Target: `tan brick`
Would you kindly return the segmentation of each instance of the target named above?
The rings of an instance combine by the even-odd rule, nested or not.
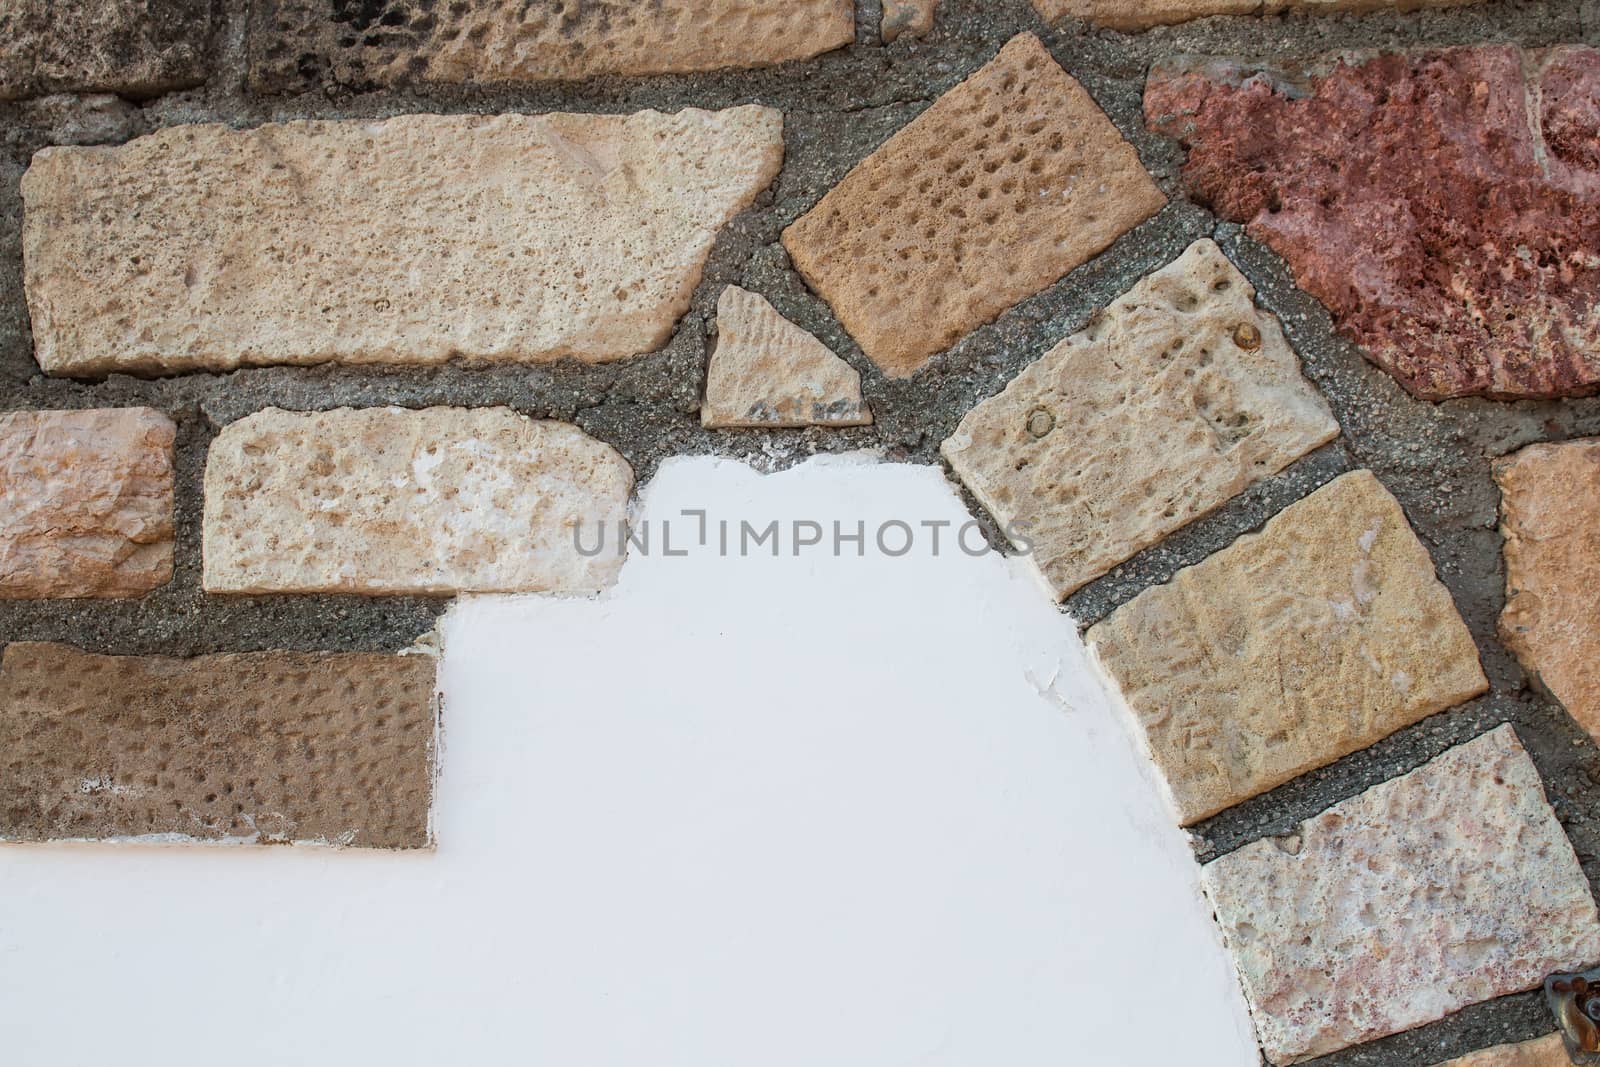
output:
[[[390,848],[427,847],[434,764],[434,660],[425,656],[284,652],[209,655],[191,659],[94,655],[60,644],[12,643],[0,663],[0,840],[163,838],[182,841],[291,842]]]
[[[1496,464],[1495,473],[1503,494],[1502,516],[1507,574],[1507,603],[1500,622],[1501,635],[1528,671],[1557,698],[1584,728],[1600,740],[1600,438],[1565,443],[1530,445]]]
[[[174,127],[118,147],[44,149],[23,178],[26,285],[39,362],[48,373],[90,375],[116,371],[160,372],[322,362],[435,364],[454,358],[489,361],[614,360],[659,348],[684,312],[718,230],[769,184],[782,162],[781,116],[768,108],[745,106],[724,111],[601,115],[406,116],[382,121],[297,121],[238,131],[212,125]]]
[[[1254,289],[1209,238],[1191,245],[1178,260],[1148,276],[1094,320],[1020,373],[1001,393],[973,408],[941,450],[959,477],[995,517],[1025,536],[1032,561],[1060,598],[1340,433],[1327,405],[1308,383],[1275,317],[1253,305]]]
[[[205,50],[212,23],[212,0],[5,0],[0,3],[0,100],[60,91],[109,91],[131,96],[144,96],[200,83],[206,76]]]
[[[592,593],[612,583],[622,562],[614,537],[632,489],[632,470],[615,450],[568,423],[531,420],[505,408],[347,409],[310,413],[264,410],[227,426],[212,444],[205,471],[204,586],[210,593],[349,592],[372,594],[447,594],[466,591]],[[578,549],[577,531],[590,551],[598,543],[600,522],[609,529],[604,552],[586,556]]]
[[[736,286],[727,286],[719,298],[717,313],[717,344],[709,359],[705,402],[702,407],[702,425],[709,427],[797,427],[814,425],[855,426],[871,424],[872,416],[862,398],[859,373],[811,334],[780,316],[765,298]]]
[[[1505,1044],[1486,1049],[1450,1061],[1440,1067],[1571,1067],[1571,1061],[1567,1055],[1560,1034],[1552,1034],[1541,1038],[1517,1044]]]
[[[1056,63],[1036,37],[1024,33],[1007,44],[995,59],[953,89],[859,164],[811,210],[783,233],[783,242],[800,273],[828,303],[868,356],[891,376],[908,376],[972,329],[1055,282],[1161,208],[1165,201],[1130,146],[1085,90]]]
[[[1202,877],[1239,971],[1263,1049],[1274,1064],[1294,1063],[1433,1021],[1472,1003],[1538,986],[1547,973],[1590,963],[1600,954],[1600,920],[1587,880],[1544,794],[1538,773],[1510,726],[1503,726],[1403,776],[1336,805],[1283,838],[1260,840],[1205,866]]]
[[[852,43],[856,34],[852,0],[591,0],[569,5],[521,0],[454,0],[450,4],[411,0],[388,0],[380,18],[337,19],[326,0],[262,0],[254,5],[250,41],[250,79],[256,88],[270,91],[307,88],[325,80],[356,86],[420,83],[516,83],[581,79],[604,74],[637,75],[762,66],[811,57]]]
[[[1218,15],[1274,15],[1283,13],[1314,14],[1341,12],[1361,13],[1384,10],[1406,11],[1459,6],[1476,2],[1472,0],[1112,0],[1033,0],[1034,6],[1042,18],[1050,21],[1071,16],[1108,28],[1125,31],[1135,31]]]
[[[137,596],[168,582],[172,576],[174,524],[173,465],[175,426],[163,413],[143,408],[61,411],[17,411],[0,413],[0,599],[24,598]]]
[[[1375,742],[1399,729],[1487,690],[1471,637],[1399,505],[1369,471],[1346,474],[1274,517],[1264,528],[1141,594],[1089,631],[1086,639],[1125,697],[1182,822],[1187,825]]]

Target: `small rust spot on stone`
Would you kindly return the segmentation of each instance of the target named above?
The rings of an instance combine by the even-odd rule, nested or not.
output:
[[[1240,323],[1235,328],[1232,335],[1234,341],[1240,348],[1250,351],[1260,349],[1262,338],[1260,331],[1253,323]]]
[[[1600,968],[1579,974],[1555,974],[1546,978],[1544,988],[1546,1001],[1560,1027],[1569,1057],[1574,1064],[1587,1065],[1600,1064]]]
[[[1056,420],[1052,412],[1043,407],[1036,407],[1029,412],[1025,421],[1027,431],[1034,439],[1042,439],[1054,429]]]

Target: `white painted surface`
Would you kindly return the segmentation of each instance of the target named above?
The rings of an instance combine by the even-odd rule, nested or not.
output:
[[[994,556],[930,555],[925,537],[908,557],[833,558],[828,551],[746,559],[635,557],[604,600],[483,599],[457,606],[445,624],[446,728],[435,854],[71,845],[0,848],[0,1062],[21,1067],[86,1064],[536,1064],[554,1067],[1080,1067],[1252,1067],[1258,1062],[1237,989],[1197,890],[1196,869],[1120,723],[1090,675],[1073,627],[1020,571]],[[645,519],[702,506],[717,517],[767,519],[967,520],[937,471],[832,459],[766,478],[728,461],[670,462],[646,495]]]

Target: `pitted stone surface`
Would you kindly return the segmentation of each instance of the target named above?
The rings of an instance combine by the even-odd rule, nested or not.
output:
[[[347,409],[309,413],[267,409],[225,427],[211,446],[205,470],[204,588],[220,593],[347,592],[370,594],[450,594],[458,592],[530,592],[593,593],[611,584],[623,561],[615,536],[632,488],[632,470],[615,450],[568,423],[531,420],[505,408]],[[603,551],[595,551],[601,522],[608,528]]]
[[[0,413],[0,598],[95,597],[137,596],[169,581],[173,570],[174,504],[173,472],[174,424],[162,412],[141,408],[60,411],[16,411]]]
[[[1589,964],[1600,954],[1600,920],[1584,873],[1544,794],[1540,776],[1508,724],[1310,819],[1287,837],[1257,841],[1206,866],[1202,876],[1242,980],[1264,1051],[1274,1064],[1293,1063],[1433,1021],[1470,1004],[1538,986],[1547,973]]]
[[[1119,685],[1184,825],[1192,823],[1362,748],[1403,727],[1485,691],[1488,687],[1469,633],[1398,503],[1368,470],[1346,474],[1281,512],[1261,529],[1130,601],[1086,634],[1098,659]]]
[[[1022,33],[1007,44],[996,58],[949,92],[865,159],[808,213],[784,231],[783,242],[799,272],[828,303],[867,355],[890,376],[908,376],[978,325],[1055,282],[1162,208],[1165,199],[1141,166],[1135,152],[1085,90],[1058,65],[1035,36]]]
[[[326,0],[265,0],[255,5],[249,49],[251,82],[258,90],[302,90],[330,81],[354,87],[424,83],[516,83],[581,79],[604,74],[637,75],[762,66],[807,58],[850,44],[856,35],[852,0],[585,0],[577,5],[523,0],[455,0],[435,5],[431,0],[392,0],[331,6]]]
[[[206,78],[205,49],[211,26],[211,0],[7,0],[0,4],[0,99],[13,99],[57,91],[103,91],[141,97],[196,84]]]
[[[1135,31],[1218,15],[1277,15],[1285,13],[1308,14],[1343,12],[1361,13],[1385,10],[1411,11],[1432,8],[1462,6],[1478,0],[1033,0],[1033,5],[1043,19],[1050,21],[1070,16],[1088,21],[1096,25],[1123,31]]]
[[[118,147],[44,149],[23,178],[25,275],[38,361],[49,373],[165,372],[268,364],[338,362],[436,364],[456,357],[484,361],[613,360],[660,348],[688,305],[718,230],[773,180],[782,158],[781,115],[765,107],[745,106],[723,111],[602,115],[407,116],[380,121],[298,121],[239,131],[213,125],[174,127]]]
[[[11,643],[0,663],[0,839],[23,841],[160,837],[177,840],[252,843],[296,842],[383,848],[428,846],[434,758],[434,660],[428,656],[274,652],[212,655],[191,659],[95,655],[58,643]]]
[[[765,298],[736,286],[728,286],[719,297],[717,312],[717,343],[709,361],[702,425],[724,428],[748,427],[857,426],[871,424],[872,416],[862,398],[859,373],[811,334],[782,317]]]
[[[1578,45],[1528,53],[1496,44],[1408,56],[1386,55],[1354,67],[1340,65],[1305,88],[1275,90],[1270,81],[1228,64],[1156,69],[1146,86],[1145,107],[1148,124],[1190,146],[1183,181],[1195,195],[1286,258],[1299,285],[1328,306],[1340,330],[1416,396],[1432,399],[1472,395],[1506,398],[1577,395],[1600,389],[1600,163],[1593,133],[1600,111],[1600,51]]]
[[[1305,379],[1275,317],[1254,306],[1254,289],[1209,238],[1193,244],[1177,261],[1149,275],[1089,324],[1019,374],[1003,392],[973,408],[941,450],[961,479],[998,521],[1025,534],[1031,559],[1060,598],[1340,433],[1326,404]]]
[[[1507,603],[1500,623],[1501,636],[1523,664],[1590,734],[1600,739],[1600,438],[1563,443],[1530,445],[1496,464],[1495,473],[1502,491],[1502,527],[1507,574]]]
[[[880,32],[885,42],[893,42],[903,34],[913,37],[922,37],[931,30],[937,13],[938,0],[884,0]]]
[[[1571,1061],[1565,1051],[1563,1040],[1559,1034],[1552,1034],[1545,1037],[1522,1043],[1501,1045],[1486,1049],[1450,1061],[1440,1067],[1571,1067]]]

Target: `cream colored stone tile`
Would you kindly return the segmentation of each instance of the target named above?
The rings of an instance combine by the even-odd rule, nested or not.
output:
[[[746,106],[723,111],[641,112],[629,115],[411,115],[380,121],[295,121],[239,131],[213,125],[173,127],[118,147],[44,149],[23,177],[25,277],[38,361],[48,373],[160,372],[322,362],[434,364],[454,358],[489,361],[614,360],[660,348],[685,310],[718,230],[773,180],[782,159],[781,116],[769,108]]]
[[[1020,532],[1044,578],[1060,598],[1339,434],[1339,427],[1319,394],[1307,383],[1275,317],[1255,306],[1253,288],[1210,239],[1202,239],[1169,265],[1149,275],[1091,322],[1023,371],[1001,393],[975,407],[941,448],[956,473],[996,519]]]
[[[612,583],[621,564],[616,523],[624,519],[632,482],[631,468],[615,450],[568,423],[530,420],[505,408],[345,409],[309,414],[268,409],[226,426],[210,447],[205,474],[204,587],[216,593],[279,593],[450,594],[464,591],[592,593]],[[600,522],[607,525],[603,551],[597,552]]]
[[[1119,686],[1183,824],[1188,825],[1361,748],[1419,720],[1487,690],[1472,638],[1397,502],[1368,470],[1343,475],[1213,556],[1142,593],[1087,632],[1087,638],[1104,668]]]
[[[1566,1054],[1561,1034],[1552,1034],[1532,1041],[1515,1044],[1505,1044],[1482,1050],[1450,1061],[1440,1067],[1571,1067],[1571,1061]]]
[[[1238,967],[1262,1046],[1273,1064],[1290,1064],[1427,1023],[1473,1003],[1538,986],[1548,972],[1590,964],[1600,953],[1600,919],[1584,873],[1543,792],[1540,776],[1510,726],[1503,726],[1409,773],[1332,807],[1287,837],[1257,841],[1204,867],[1203,881]]]

